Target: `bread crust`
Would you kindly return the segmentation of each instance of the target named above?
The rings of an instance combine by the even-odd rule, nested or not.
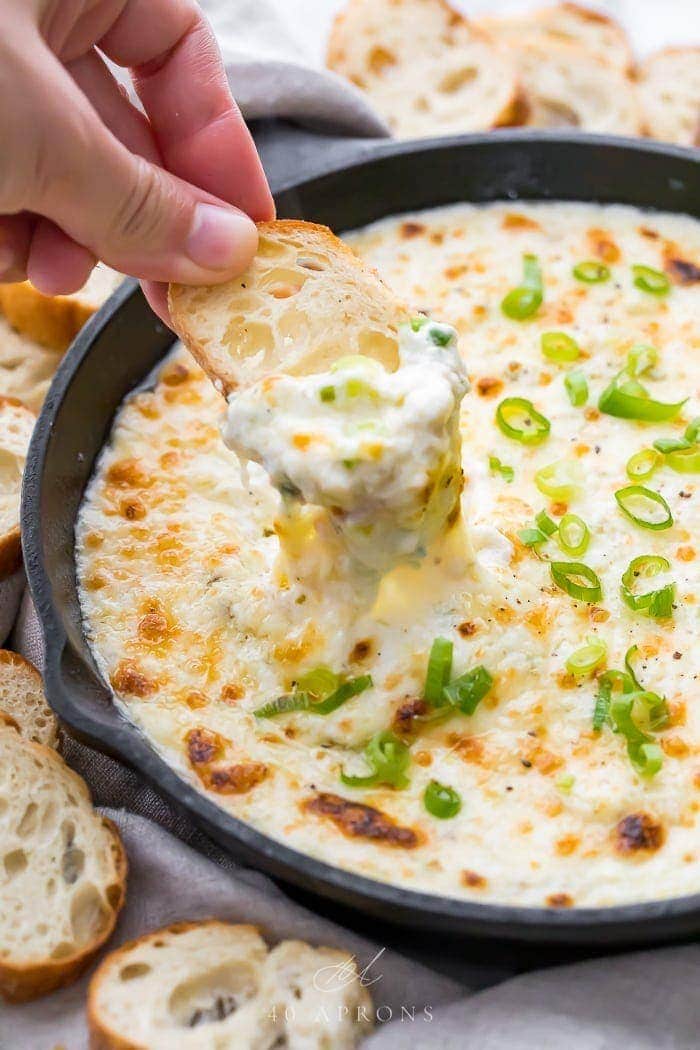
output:
[[[86,1008],[89,1037],[89,1050],[149,1050],[144,1045],[125,1039],[118,1033],[101,1017],[98,1002],[102,986],[108,982],[113,971],[119,968],[120,961],[136,947],[146,945],[171,934],[181,934],[196,929],[208,928],[214,931],[246,930],[261,936],[259,928],[249,924],[230,924],[212,917],[195,921],[180,921],[128,941],[105,956],[91,977],[88,989]]]
[[[94,307],[74,296],[47,296],[38,291],[29,281],[19,283],[0,285],[0,310],[14,329],[44,347],[61,353],[65,351],[83,326],[95,311]]]
[[[0,994],[7,1002],[15,1004],[31,1001],[72,983],[78,978],[113,932],[117,919],[125,900],[128,866],[126,854],[117,828],[109,818],[100,815],[99,822],[109,835],[109,847],[114,865],[116,893],[109,900],[110,909],[104,926],[91,942],[72,954],[58,959],[38,958],[20,962],[13,962],[7,958],[0,958]],[[74,791],[91,803],[90,792],[81,777],[66,765],[53,749],[30,741],[22,740],[21,746],[31,751],[38,761],[60,764],[59,774],[71,781]],[[12,733],[14,738],[16,729],[0,727],[0,734]]]
[[[11,650],[0,649],[0,668],[9,666],[16,670],[21,678],[28,677],[32,683],[33,688],[41,697],[42,705],[46,710],[46,717],[51,717],[51,726],[42,735],[43,739],[37,741],[58,750],[58,723],[46,700],[43,687],[43,680],[41,674],[33,664],[19,653]],[[4,715],[11,719],[26,739],[36,739],[31,736],[31,727],[28,716],[27,725],[23,728],[9,712],[0,708],[0,715]]]
[[[18,508],[17,522],[3,534],[0,534],[0,581],[6,579],[18,570],[22,562],[20,525]],[[31,419],[32,427],[36,417],[34,413],[21,401],[14,397],[0,396],[0,448],[2,448],[1,416],[4,409],[18,409],[27,415],[27,424]]]

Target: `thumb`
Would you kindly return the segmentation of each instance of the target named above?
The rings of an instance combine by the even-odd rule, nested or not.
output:
[[[37,170],[27,191],[27,207],[51,219],[72,238],[115,269],[143,279],[194,284],[217,283],[245,269],[257,248],[257,231],[254,223],[241,211],[174,176],[142,157],[133,154],[109,131],[81,93],[62,86],[74,96],[61,104],[60,115],[43,134],[49,140],[39,154],[38,165],[47,164],[49,171]]]

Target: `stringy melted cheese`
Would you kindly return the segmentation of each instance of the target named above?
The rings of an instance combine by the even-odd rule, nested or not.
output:
[[[100,668],[130,717],[177,770],[237,816],[299,851],[381,880],[448,896],[549,906],[605,905],[696,892],[700,889],[700,722],[698,629],[700,498],[697,479],[661,468],[647,484],[667,499],[676,523],[664,532],[641,530],[618,511],[613,492],[628,483],[624,465],[632,454],[661,436],[678,435],[700,410],[700,287],[686,263],[700,264],[700,224],[687,218],[625,208],[567,204],[461,206],[387,220],[347,238],[404,299],[456,327],[473,389],[461,418],[467,546],[458,526],[419,568],[403,566],[385,578],[374,609],[357,611],[350,586],[327,563],[314,579],[279,573],[279,496],[257,464],[244,475],[219,434],[222,400],[183,350],[167,361],[154,388],[126,399],[89,489],[78,522],[78,568],[86,629]],[[341,785],[339,770],[363,771],[357,749],[421,694],[430,642],[439,634],[454,639],[454,673],[483,663],[496,682],[475,713],[419,733],[412,745],[409,788],[356,790]],[[622,736],[592,729],[595,681],[567,676],[563,663],[589,634],[607,641],[610,667],[619,667],[632,643],[641,649],[636,669],[645,686],[667,697],[671,722],[656,738],[664,750],[664,768],[650,781],[634,773]],[[578,462],[584,483],[567,508],[587,521],[593,539],[583,559],[601,578],[604,596],[595,607],[573,600],[552,584],[548,565],[520,544],[516,534],[544,507],[557,521],[565,509],[539,494],[534,472],[558,459]],[[690,399],[676,423],[646,426],[600,414],[595,407],[599,394],[638,342],[656,345],[661,361],[647,385],[657,400]],[[325,718],[302,712],[261,722],[251,712],[289,689],[300,674],[322,663],[349,676],[371,673],[375,685]],[[631,612],[619,599],[620,578],[632,558],[645,553],[667,556],[678,593],[673,621],[660,623]],[[341,820],[302,805],[322,791],[372,806],[409,833],[377,839],[348,834]],[[578,341],[591,393],[587,407],[573,408],[563,387],[565,370],[542,357],[540,335],[565,330]],[[494,425],[495,407],[506,395],[528,398],[552,423],[546,442],[531,447],[508,440]],[[520,281],[523,252],[538,255],[545,282],[545,302],[534,320],[520,324],[502,316],[500,299]],[[433,778],[460,792],[463,809],[451,820],[437,820],[424,809],[422,793]],[[631,265],[668,269],[674,280],[670,296],[658,298],[633,287]],[[598,257],[611,266],[611,282],[587,286],[571,277],[574,263]],[[488,469],[491,454],[515,470],[512,484]]]

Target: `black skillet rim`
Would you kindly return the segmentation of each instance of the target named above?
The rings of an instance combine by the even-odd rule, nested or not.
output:
[[[58,370],[35,429],[27,459],[22,500],[22,530],[25,567],[46,642],[45,677],[46,693],[58,715],[84,739],[138,771],[173,803],[234,853],[276,877],[364,912],[418,928],[448,931],[490,938],[551,943],[629,944],[687,935],[700,929],[700,894],[605,907],[561,909],[466,901],[458,898],[443,897],[374,880],[318,860],[293,849],[227,813],[186,782],[152,749],[138,729],[122,717],[118,728],[106,727],[80,706],[66,687],[60,665],[69,638],[53,599],[53,587],[45,566],[40,513],[46,451],[62,401],[83,360],[91,353],[93,342],[137,289],[136,281],[126,281],[80,333]],[[502,141],[505,149],[509,143],[548,141],[578,145],[585,141],[598,148],[614,147],[688,160],[700,158],[699,151],[621,138],[515,131],[406,142],[369,144],[356,161],[320,166],[309,176],[280,185],[277,196],[330,174],[340,174],[386,156]]]

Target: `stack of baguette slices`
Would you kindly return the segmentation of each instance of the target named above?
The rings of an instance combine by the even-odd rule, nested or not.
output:
[[[397,137],[405,138],[475,131],[511,125],[648,136],[684,145],[700,145],[700,46],[664,49],[637,64],[625,32],[614,20],[578,4],[566,2],[517,15],[470,20],[444,0],[350,0],[333,23],[327,50],[327,65],[363,90]]]

